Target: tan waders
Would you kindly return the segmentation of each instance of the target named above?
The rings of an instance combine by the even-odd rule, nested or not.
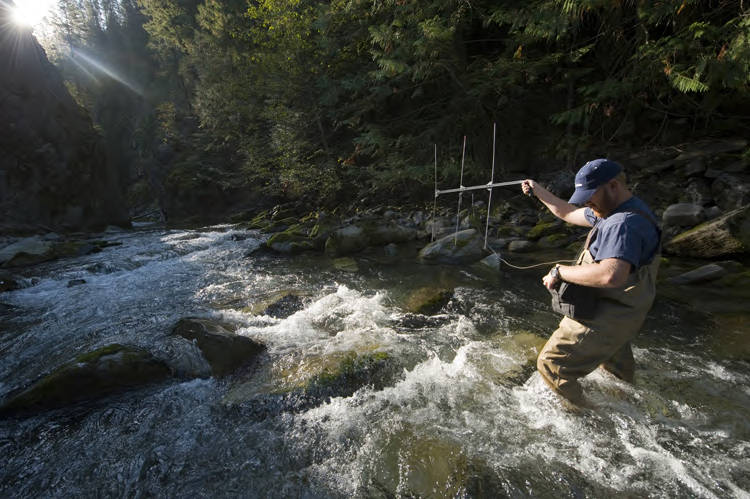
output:
[[[537,359],[537,367],[544,380],[558,393],[575,404],[581,404],[583,400],[582,391],[578,379],[592,372],[600,366],[624,381],[632,382],[635,368],[630,342],[637,335],[654,300],[656,276],[660,260],[658,253],[651,263],[643,266],[631,273],[624,287],[616,289],[600,289],[595,316],[589,320],[575,320],[564,316],[557,329],[544,346]],[[577,264],[593,263],[594,259],[588,250],[589,238]]]

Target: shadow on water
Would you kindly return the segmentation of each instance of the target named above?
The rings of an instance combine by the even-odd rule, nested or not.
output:
[[[583,382],[594,408],[575,413],[563,407],[534,372],[535,357],[559,319],[549,310],[547,293],[540,284],[544,270],[493,272],[483,268],[415,265],[416,246],[403,245],[393,257],[376,248],[358,255],[343,267],[324,255],[308,254],[287,258],[253,252],[263,239],[257,232],[221,226],[202,229],[124,233],[111,236],[124,244],[98,254],[27,269],[34,286],[1,295],[0,395],[25,384],[85,351],[113,342],[141,345],[173,366],[196,354],[195,346],[168,334],[178,318],[198,315],[232,323],[239,333],[265,343],[268,350],[255,370],[222,378],[182,379],[20,420],[0,420],[0,495],[12,497],[62,496],[467,497],[676,497],[742,497],[750,491],[747,463],[750,435],[750,366],[732,344],[746,327],[746,314],[722,321],[727,333],[716,335],[717,317],[660,296],[634,349],[639,371],[633,386],[596,371]],[[426,287],[451,290],[450,298],[431,316],[408,311],[410,296]],[[303,308],[284,318],[262,316],[260,303],[290,291],[300,296]],[[68,288],[68,281],[81,278],[87,283]]]

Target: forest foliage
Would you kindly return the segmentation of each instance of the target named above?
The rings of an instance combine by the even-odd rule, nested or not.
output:
[[[708,135],[748,135],[750,125],[750,17],[742,1],[668,0],[433,0],[418,2],[399,0],[60,0],[57,36],[50,49],[76,97],[90,111],[133,186],[134,203],[156,199],[174,212],[210,199],[242,197],[248,190],[270,198],[305,199],[318,204],[334,204],[355,199],[427,199],[431,195],[435,143],[442,176],[456,175],[462,137],[469,136],[468,164],[483,165],[476,179],[485,181],[491,152],[492,124],[497,122],[499,169],[530,171],[544,164],[573,167],[587,152],[616,144],[637,147]],[[107,77],[97,62],[120,78]]]

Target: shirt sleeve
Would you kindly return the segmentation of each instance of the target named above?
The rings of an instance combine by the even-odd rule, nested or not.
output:
[[[623,220],[607,224],[601,227],[597,236],[597,242],[596,261],[600,261],[608,258],[616,258],[624,260],[638,268],[642,255],[643,236],[631,226]]]

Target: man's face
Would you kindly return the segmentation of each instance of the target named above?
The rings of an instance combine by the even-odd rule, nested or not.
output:
[[[599,187],[585,205],[587,207],[591,208],[596,216],[600,218],[606,218],[612,210],[616,208],[612,183],[611,181]]]

